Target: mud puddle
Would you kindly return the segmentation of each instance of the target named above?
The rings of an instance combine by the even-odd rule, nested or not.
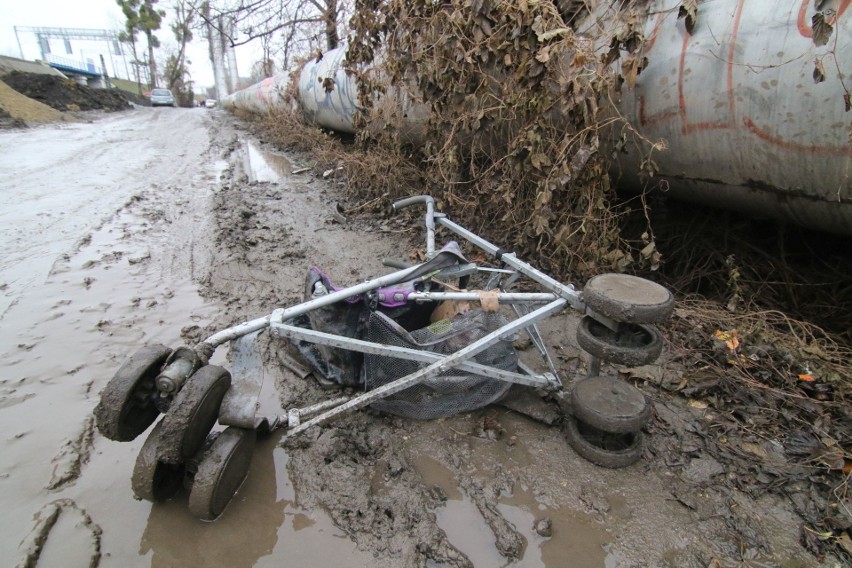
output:
[[[263,149],[256,143],[245,138],[242,142],[242,151],[244,155],[244,168],[251,182],[277,182],[291,175],[293,167],[289,159],[284,155]]]
[[[286,558],[288,564],[342,566],[370,566],[371,555],[358,551],[346,535],[332,524],[329,518],[320,511],[306,510],[298,505],[298,495],[287,475],[287,456],[278,446],[278,437],[260,440],[255,449],[249,474],[223,517],[212,523],[202,522],[192,517],[187,508],[187,491],[182,491],[171,501],[154,505],[133,501],[129,485],[129,471],[115,472],[103,459],[93,459],[90,468],[98,470],[98,475],[106,485],[117,485],[119,505],[124,503],[132,516],[130,522],[118,521],[114,503],[93,493],[86,496],[89,510],[93,516],[113,520],[104,526],[103,549],[113,553],[103,558],[102,566],[141,564],[165,568],[179,565],[221,567],[281,566],[281,559]],[[129,451],[127,457],[131,464],[136,452]]]
[[[534,568],[558,565],[568,557],[579,566],[605,566],[616,565],[605,550],[611,538],[601,526],[582,512],[551,508],[539,503],[526,486],[516,487],[512,493],[500,496],[497,500],[497,511],[516,528],[526,543],[521,557],[514,561],[508,561],[495,546],[494,536],[476,504],[460,489],[453,473],[439,462],[424,454],[413,459],[415,469],[419,472],[425,485],[439,488],[446,496],[446,503],[436,510],[437,525],[447,534],[448,540],[468,557],[475,566],[513,566]]]
[[[45,282],[22,293],[4,315],[0,333],[3,360],[0,422],[4,427],[2,479],[5,515],[1,522],[4,548],[23,539],[27,519],[38,510],[37,502],[71,494],[78,501],[76,484],[95,451],[104,451],[111,463],[102,468],[127,481],[126,474],[115,467],[120,461],[110,447],[96,449],[94,427],[90,414],[101,388],[128,354],[145,343],[179,344],[181,328],[193,323],[204,324],[214,317],[217,307],[199,296],[195,285],[186,275],[179,279],[160,259],[152,260],[166,235],[163,220],[150,221],[149,200],[131,201],[113,218],[85,237],[76,249],[56,261]],[[43,564],[51,558],[70,558],[61,543],[74,550],[76,540],[56,537],[64,534],[68,515],[64,511],[45,544]],[[118,510],[114,496],[108,493],[113,514]]]

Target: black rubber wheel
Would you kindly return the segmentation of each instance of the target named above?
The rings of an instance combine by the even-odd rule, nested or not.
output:
[[[119,369],[101,393],[100,400],[94,412],[99,430],[104,436],[112,440],[126,442],[134,439],[151,425],[159,414],[155,401],[157,394],[155,379],[172,350],[162,345],[152,345],[143,347],[131,356]]]
[[[655,361],[661,353],[663,344],[661,335],[654,326],[624,323],[619,324],[619,331],[615,332],[589,316],[584,316],[577,328],[577,340],[580,347],[592,355],[606,361],[631,366],[644,365]]]
[[[161,421],[162,430],[159,459],[164,462],[175,464],[184,462],[193,457],[201,448],[208,434],[216,423],[222,401],[231,384],[231,374],[220,366],[208,365],[201,368],[189,377],[170,405],[169,410]]]
[[[616,321],[636,324],[655,323],[667,320],[672,314],[674,307],[674,297],[668,289],[652,281],[630,275],[610,273],[595,276],[586,283],[583,292],[583,300],[588,307],[600,314]]]
[[[162,423],[158,423],[153,429],[146,440],[137,458],[133,472],[131,482],[133,492],[137,499],[155,502],[164,501],[174,496],[182,485],[185,475],[185,468],[183,464],[167,464],[158,459],[159,448],[161,441]]]
[[[652,407],[644,395],[636,387],[616,378],[599,376],[584,379],[578,382],[571,391],[571,407],[575,418],[580,421],[605,432],[616,433],[627,433],[639,431],[646,425],[651,415]]]
[[[249,469],[256,438],[256,431],[232,427],[228,427],[204,453],[200,461],[192,486],[189,498],[189,509],[192,514],[202,520],[214,520],[221,515],[246,477]]]
[[[565,433],[568,443],[581,457],[599,466],[615,469],[625,467],[634,463],[641,458],[644,448],[644,437],[641,431],[617,434],[604,432],[586,424],[580,423],[573,417],[566,417],[565,426]]]

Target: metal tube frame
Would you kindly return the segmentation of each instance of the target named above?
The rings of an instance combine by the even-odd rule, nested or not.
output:
[[[220,345],[266,328],[276,337],[302,340],[318,344],[360,352],[421,362],[428,365],[413,373],[375,389],[350,398],[342,397],[303,408],[292,409],[274,421],[280,426],[289,426],[287,437],[293,436],[313,426],[330,420],[346,412],[362,408],[376,401],[433,378],[453,368],[512,383],[554,391],[560,391],[562,386],[536,326],[537,322],[562,311],[570,306],[583,312],[586,308],[581,295],[573,286],[561,283],[450,220],[442,213],[434,212],[434,200],[429,196],[416,196],[393,203],[394,210],[420,203],[426,204],[427,259],[435,255],[435,222],[497,259],[512,270],[499,270],[509,274],[507,281],[510,286],[522,274],[544,288],[548,292],[517,293],[500,291],[497,296],[498,302],[528,307],[532,304],[546,304],[527,313],[527,309],[516,310],[518,318],[450,355],[442,355],[422,350],[380,344],[289,325],[289,321],[298,316],[377,289],[404,281],[419,265],[409,267],[291,307],[275,309],[271,314],[242,323],[214,334],[199,344],[195,350],[207,357]],[[469,361],[496,342],[521,330],[528,331],[551,372],[537,375],[527,365],[519,365],[520,373],[507,371]],[[407,295],[407,301],[432,302],[447,300],[476,302],[481,296],[473,292],[413,292]],[[322,412],[306,422],[301,422],[301,417]]]
[[[304,340],[312,343],[364,353],[426,363],[431,363],[445,359],[443,355],[427,351],[403,347],[387,345],[335,335],[285,324],[273,324],[270,329],[274,337]],[[461,370],[496,379],[532,387],[553,388],[552,380],[543,375],[520,374],[471,362],[463,362],[456,366]]]

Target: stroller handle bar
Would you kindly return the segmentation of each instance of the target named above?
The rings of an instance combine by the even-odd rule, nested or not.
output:
[[[434,209],[435,203],[434,198],[428,195],[418,195],[396,201],[391,205],[394,211],[424,202],[427,208],[426,217],[427,241],[427,250],[426,255],[430,260],[435,254],[435,227],[436,217],[439,224],[510,267],[539,283],[550,291],[567,300],[576,309],[584,312],[585,308],[580,293],[576,291],[572,285],[564,285],[526,263],[516,258],[514,254],[502,249],[451,221],[442,213],[436,216]]]
[[[433,197],[426,195],[414,196],[397,201],[392,204],[393,211],[397,211],[403,208],[420,203],[425,203],[427,208],[425,221],[427,232],[427,238],[426,255],[427,259],[431,259],[435,254],[435,232],[434,209],[435,203]]]
[[[434,208],[434,198],[427,195],[421,195],[405,198],[392,203],[392,207],[395,212],[403,208],[420,203],[426,203],[428,208],[430,204]]]

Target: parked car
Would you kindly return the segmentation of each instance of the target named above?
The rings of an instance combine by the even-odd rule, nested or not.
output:
[[[156,88],[151,91],[150,98],[152,107],[161,106],[167,106],[176,107],[176,101],[171,91],[167,89],[160,88]]]
[[[217,106],[217,101],[214,99],[206,99],[204,105],[205,107],[209,109],[214,108]]]

